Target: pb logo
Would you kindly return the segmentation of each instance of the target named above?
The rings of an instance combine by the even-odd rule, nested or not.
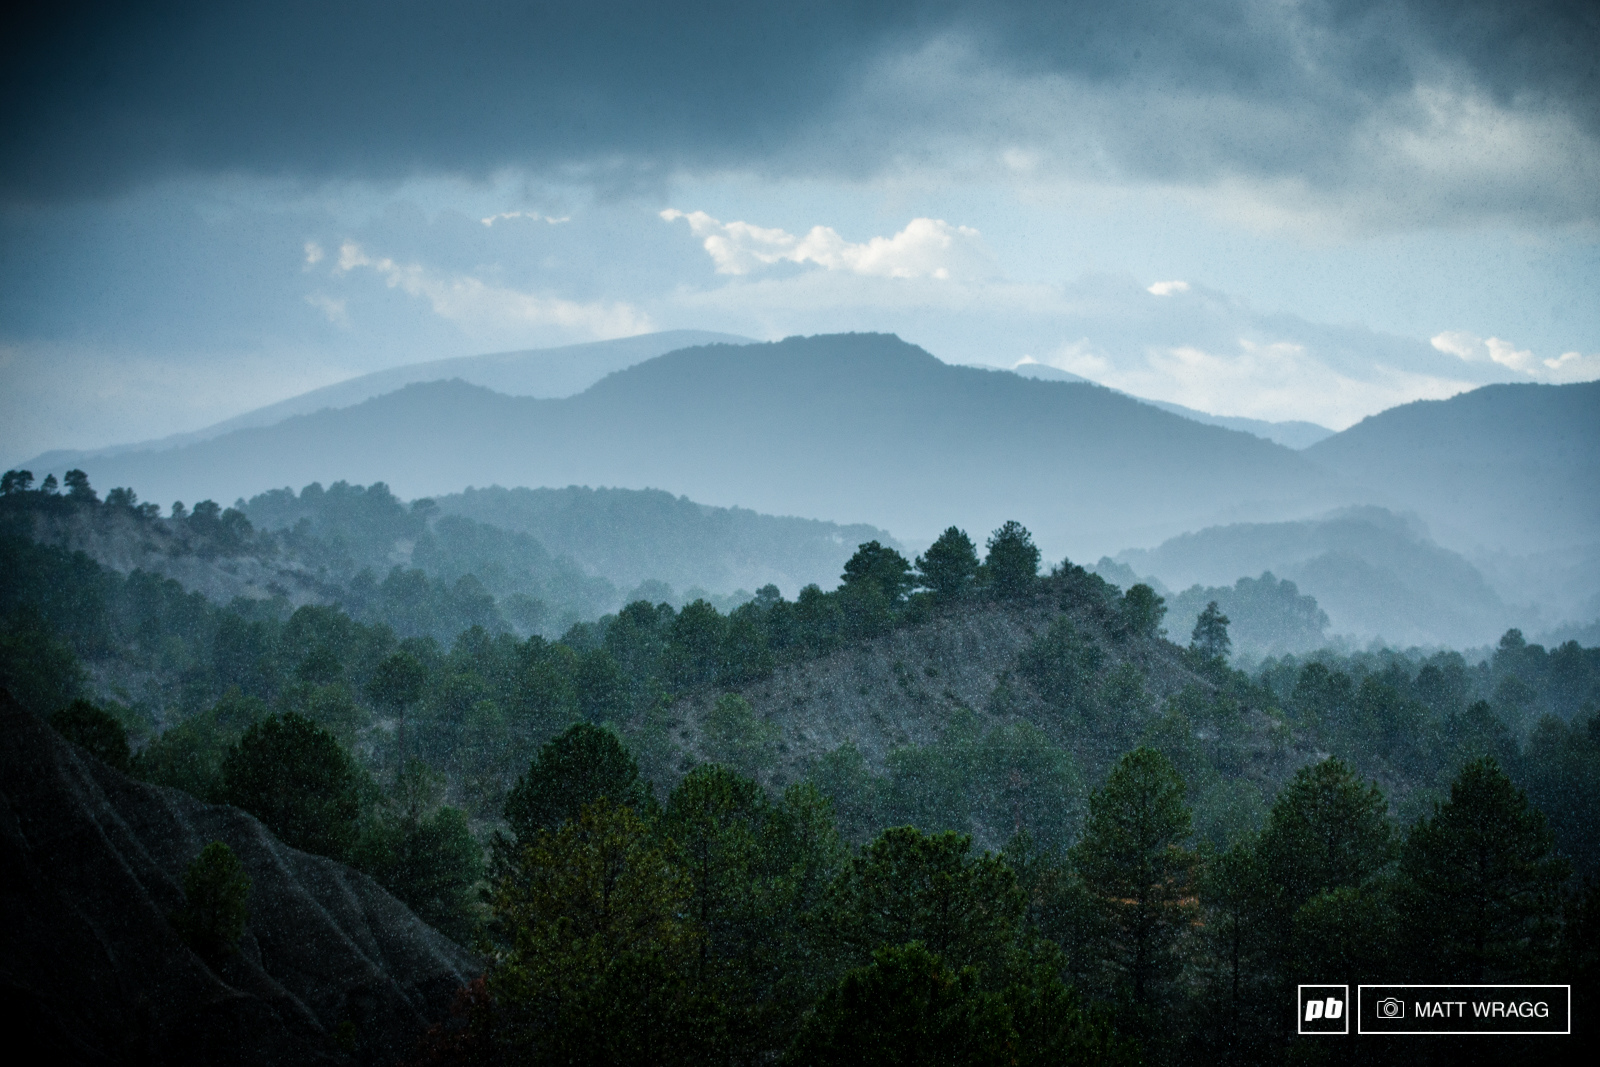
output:
[[[1298,1034],[1349,1034],[1348,999],[1348,985],[1300,985],[1298,989]]]

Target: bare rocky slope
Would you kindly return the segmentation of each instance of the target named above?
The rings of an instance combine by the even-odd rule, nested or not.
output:
[[[1158,723],[1170,698],[1191,687],[1207,701],[1217,696],[1216,683],[1193,668],[1181,648],[1164,638],[1120,635],[1113,604],[1072,589],[1080,583],[1067,576],[1051,576],[1037,597],[1008,601],[979,601],[934,613],[930,619],[817,658],[779,667],[771,676],[738,689],[759,717],[777,731],[777,759],[758,776],[774,790],[805,777],[818,757],[849,742],[859,751],[869,772],[882,775],[895,748],[935,744],[959,720],[981,732],[1026,721],[1040,728],[1052,743],[1068,751],[1095,780],[1128,745]],[[1020,656],[1063,615],[1104,657],[1091,685],[1099,685],[1124,665],[1138,668],[1144,697],[1113,713],[1115,720],[1095,729],[1036,690],[1020,669]],[[1233,735],[1233,772],[1269,794],[1313,753],[1288,735],[1281,723],[1259,709],[1246,709]],[[710,760],[706,718],[723,690],[701,691],[673,705],[670,737],[686,760]],[[676,779],[675,769],[651,768],[659,788]],[[980,843],[995,848],[1003,841],[979,828]]]
[[[798,770],[811,758],[849,742],[877,769],[895,747],[934,743],[955,714],[970,710],[985,728],[1025,718],[1045,726],[1058,742],[1070,740],[1049,729],[1056,715],[1014,672],[1019,654],[1063,612],[1050,598],[1041,596],[1030,602],[979,602],[817,659],[780,667],[772,676],[739,690],[760,716],[780,730],[782,763]],[[1211,684],[1182,665],[1176,648],[1163,641],[1139,641],[1113,646],[1089,612],[1068,612],[1075,623],[1113,649],[1104,670],[1129,661],[1146,673],[1148,693],[1156,704],[1192,683],[1210,691]],[[702,741],[701,720],[719,693],[701,693],[688,702],[679,741],[693,751]],[[1013,697],[1002,709],[993,698],[1005,682]]]
[[[53,1050],[52,1061],[75,1063],[204,1063],[223,1064],[394,1063],[427,1025],[441,1017],[452,993],[479,972],[477,958],[428,926],[370,879],[339,863],[289,848],[246,813],[132,780],[82,753],[0,692],[0,945],[0,982],[10,1038],[18,1046]],[[234,849],[251,881],[250,916],[239,952],[215,967],[191,951],[167,920],[183,903],[182,874],[206,844],[219,839]]]

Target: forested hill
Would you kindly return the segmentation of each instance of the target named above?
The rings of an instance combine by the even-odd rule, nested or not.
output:
[[[1561,981],[1592,990],[1600,849],[1600,649],[1538,647],[1511,630],[1483,660],[1384,651],[1270,660],[1249,674],[1230,668],[1228,620],[1207,610],[1184,645],[1163,636],[1163,604],[1148,586],[1120,589],[1067,562],[1045,573],[1027,530],[1008,522],[983,543],[951,527],[915,561],[871,541],[851,555],[838,590],[805,589],[791,602],[769,587],[732,611],[640,601],[551,641],[466,626],[447,644],[325,607],[237,601],[222,608],[147,577],[119,578],[64,550],[0,537],[0,685],[86,752],[150,782],[244,809],[287,844],[356,865],[436,928],[493,945],[488,974],[420,1063],[556,1039],[615,1044],[620,1027],[689,1019],[669,1062],[770,1062],[825,1063],[836,1006],[864,985],[888,1009],[901,1003],[907,964],[974,1011],[1003,994],[1020,1054],[983,1062],[1141,1063],[1107,1027],[1139,1040],[1146,1064],[1291,1060],[1284,1008],[1305,975]],[[189,863],[177,927],[218,955],[241,942],[241,883],[219,848]],[[592,930],[608,931],[646,915],[646,939],[615,963],[596,963]],[[1473,910],[1482,885],[1526,905],[1489,923]],[[234,900],[223,922],[194,920],[204,901]],[[127,507],[51,496],[48,507]],[[106,681],[148,677],[135,693]],[[1383,953],[1351,962],[1348,945]],[[551,1001],[576,1005],[551,1022]]]
[[[1560,386],[1525,384],[1487,386],[1443,401],[1420,401],[1387,410],[1306,449],[1304,455],[1338,475],[1369,488],[1385,499],[1375,501],[1419,513],[1442,543],[1466,551],[1481,547],[1525,555],[1541,550],[1600,545],[1600,385],[1600,381]]]
[[[707,503],[845,521],[870,521],[910,540],[931,540],[952,514],[983,530],[1015,517],[1035,530],[1048,556],[1089,556],[1215,523],[1311,513],[1345,500],[1334,479],[1293,451],[1249,435],[1198,424],[1097,386],[1027,380],[1016,375],[951,366],[892,336],[863,334],[790,339],[767,345],[709,346],[677,351],[614,374],[579,396],[563,400],[514,399],[459,382],[415,385],[350,409],[317,413],[174,450],[109,457],[85,469],[98,484],[133,484],[155,498],[196,493],[226,499],[289,483],[388,480],[402,496],[437,495],[475,485],[655,487]]]

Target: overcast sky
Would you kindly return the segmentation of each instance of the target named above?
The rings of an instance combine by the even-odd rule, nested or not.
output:
[[[1224,414],[1309,419],[1339,428],[1393,404],[1497,381],[1565,382],[1600,378],[1600,7],[1592,3],[1422,3],[1271,0],[1147,0],[1131,3],[438,3],[56,3],[0,31],[0,463],[53,447],[90,447],[188,430],[347,376],[420,360],[697,326],[763,338],[852,329],[893,331],[951,362],[1047,362],[1128,391]]]

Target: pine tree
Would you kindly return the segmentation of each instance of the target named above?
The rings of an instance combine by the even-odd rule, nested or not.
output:
[[[584,807],[604,797],[613,803],[639,809],[647,802],[647,787],[639,777],[638,764],[613,731],[587,723],[578,723],[544,745],[510,792],[503,814],[517,844],[526,845],[535,840],[540,829],[553,830],[577,816]]]
[[[968,594],[978,573],[979,563],[975,545],[964,531],[953,526],[946,529],[924,554],[917,557],[915,563],[921,582],[942,602],[956,601]]]
[[[981,574],[994,595],[1004,598],[1017,597],[1032,591],[1036,584],[1041,554],[1033,542],[1030,532],[1018,522],[1009,520],[992,533],[986,544],[987,554]]]
[[[270,716],[250,726],[222,762],[222,790],[223,800],[255,815],[287,845],[337,859],[344,859],[354,844],[363,798],[363,774],[332,735],[296,713]]]
[[[895,549],[883,546],[876,540],[859,545],[857,551],[846,564],[841,578],[844,588],[849,588],[865,583],[874,585],[891,606],[897,606],[915,584],[911,571],[911,564]]]
[[[1551,960],[1559,932],[1560,890],[1568,874],[1566,862],[1552,853],[1552,836],[1543,814],[1529,804],[1526,795],[1505,774],[1492,757],[1482,757],[1467,763],[1451,786],[1450,798],[1410,831],[1400,858],[1411,927],[1424,939],[1426,961],[1443,978],[1474,982],[1535,979]]]
[[[1231,620],[1220,609],[1217,601],[1212,600],[1198,618],[1192,633],[1190,648],[1208,660],[1225,660],[1231,649],[1231,642],[1227,628]]]
[[[1089,892],[1098,899],[1108,931],[1102,955],[1127,981],[1135,1005],[1151,1003],[1156,985],[1175,971],[1174,943],[1181,930],[1191,922],[1195,854],[1183,845],[1191,833],[1192,815],[1184,800],[1184,782],[1165,755],[1143,746],[1121,757],[1102,788],[1091,795],[1089,816],[1081,839],[1071,850],[1072,863]]]
[[[1387,801],[1375,785],[1363,785],[1346,764],[1335,758],[1300,769],[1274,802],[1259,842],[1259,852],[1268,883],[1274,887],[1275,905],[1285,920],[1310,899],[1325,890],[1358,886],[1392,860],[1395,852],[1393,830],[1387,818]]]

